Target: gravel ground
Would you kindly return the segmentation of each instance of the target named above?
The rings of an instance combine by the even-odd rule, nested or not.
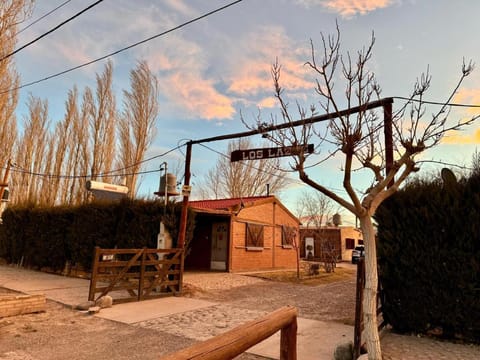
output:
[[[212,301],[216,304],[201,311],[187,312],[157,319],[153,321],[128,325],[86,315],[51,301],[47,301],[47,311],[42,313],[0,318],[0,360],[41,360],[140,359],[144,360],[157,359],[162,355],[187,347],[196,341],[223,332],[236,325],[286,305],[292,305],[298,308],[299,316],[304,318],[354,324],[355,278],[325,285],[311,286],[263,280],[252,276],[223,273],[188,273],[184,274],[185,296]],[[387,333],[381,341],[385,360],[416,360],[447,359],[470,360],[480,359],[480,346],[456,344],[411,336],[403,336]],[[264,358],[249,354],[243,354],[237,359],[246,360],[258,360]],[[179,324],[185,324],[182,330],[178,332]]]
[[[178,319],[162,318],[150,323],[139,323],[133,326],[102,319],[71,310],[55,302],[47,301],[47,311],[43,313],[24,315],[0,319],[0,359],[5,360],[116,359],[158,359],[161,355],[184,348],[201,339],[198,335],[200,326],[206,327],[201,333],[206,333],[210,336],[223,332],[232,327],[285,305],[292,305],[298,307],[300,316],[314,319],[353,322],[355,280],[321,286],[307,286],[274,282],[243,275],[223,273],[186,273],[184,277],[186,296],[212,301],[218,304],[204,311],[212,312],[210,322],[189,321],[190,314],[186,313],[175,315]],[[184,330],[177,334],[169,330],[168,325],[173,322],[185,324]],[[250,354],[243,354],[237,359],[250,360],[263,358]]]
[[[313,286],[264,280],[251,276],[217,273],[210,274],[204,273],[190,273],[183,277],[188,289],[191,284],[194,297],[215,302],[224,303],[236,308],[266,312],[270,312],[283,306],[290,305],[297,307],[300,317],[316,320],[329,321],[338,321],[349,325],[354,325],[355,293],[356,280],[354,275],[349,280],[323,285]]]

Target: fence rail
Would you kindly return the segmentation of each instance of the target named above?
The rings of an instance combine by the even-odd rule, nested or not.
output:
[[[241,354],[253,346],[281,330],[280,349],[280,360],[297,360],[296,344],[297,340],[297,311],[295,307],[287,306],[279,309],[265,316],[239,326],[225,333],[212,338],[203,342],[198,343],[177,352],[160,358],[160,360],[223,360],[231,359]]]
[[[92,266],[92,272],[88,299],[91,301],[95,300],[95,295],[100,293],[96,299],[106,295],[111,292],[125,290],[131,297],[126,299],[139,301],[155,297],[170,295],[175,295],[182,292],[184,257],[183,249],[104,249],[96,247],[94,253],[94,258]]]

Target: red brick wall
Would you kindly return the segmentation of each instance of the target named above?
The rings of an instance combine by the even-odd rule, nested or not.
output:
[[[5,295],[0,297],[0,318],[9,316],[13,316],[23,314],[27,314],[35,312],[45,311],[46,303],[45,295]]]
[[[313,237],[315,245],[315,257],[319,257],[321,253],[320,238],[321,238],[331,243],[339,252],[340,260],[347,261],[351,260],[352,249],[346,249],[346,239],[350,238],[355,240],[355,246],[359,244],[359,240],[363,240],[362,233],[353,227],[344,227],[330,228],[324,227],[320,229],[312,228],[306,228],[300,229],[301,244],[300,247],[300,255],[303,259],[305,256],[305,237]]]
[[[237,216],[233,218],[232,228],[231,261],[229,270],[233,272],[263,270],[275,268],[296,268],[296,253],[294,248],[286,248],[282,247],[282,230],[281,225],[285,225],[292,226],[298,229],[298,222],[287,212],[279,205],[272,202],[263,204],[242,209]],[[263,249],[248,250],[246,247],[246,222],[264,225],[264,244]]]

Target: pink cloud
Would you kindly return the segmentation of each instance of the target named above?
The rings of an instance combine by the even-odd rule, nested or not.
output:
[[[357,15],[357,14],[364,15],[369,12],[392,5],[394,1],[392,0],[326,0],[321,2],[322,5],[330,10],[339,13],[343,17],[348,18]],[[309,3],[308,0],[303,2]]]
[[[307,55],[303,52],[308,50],[308,44],[304,43],[300,44],[295,44],[285,33],[283,28],[262,26],[256,29],[248,36],[244,39],[238,48],[243,50],[234,56],[235,62],[229,77],[229,86],[228,91],[240,97],[250,97],[265,93],[272,94],[274,89],[271,73],[271,67],[277,58],[282,68],[281,75],[281,85],[287,89],[291,93],[312,88],[312,83],[305,78],[306,71],[303,64]]]
[[[261,108],[275,108],[273,107],[277,106],[277,100],[273,97],[269,97],[262,99],[258,104],[258,106]]]
[[[447,133],[442,140],[443,145],[444,144],[456,145],[473,144],[480,144],[480,129],[477,129],[475,132],[471,133],[453,132]]]
[[[165,79],[162,79],[164,95],[175,102],[178,108],[180,106],[188,117],[197,118],[204,118],[208,120],[232,118],[235,112],[231,99],[215,90],[213,81],[203,79],[195,74],[184,74],[180,72],[176,72]]]
[[[480,144],[480,128],[472,132],[472,126],[466,126],[460,131],[451,131],[446,134],[442,140],[442,143],[447,144],[454,144],[458,145],[465,144]],[[459,104],[480,104],[480,89],[461,89],[456,93],[452,102]],[[478,116],[480,113],[480,108],[476,107],[463,107],[454,109],[455,113],[449,116],[460,120],[461,123],[469,120],[474,116]]]
[[[455,94],[453,102],[463,104],[480,104],[480,89],[461,89]],[[470,108],[464,108],[469,115],[476,115],[480,113],[480,108],[476,107]]]

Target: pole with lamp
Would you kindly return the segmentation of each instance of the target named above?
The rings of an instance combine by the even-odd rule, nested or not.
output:
[[[159,197],[163,196],[164,203],[163,216],[160,222],[160,231],[157,237],[157,248],[162,249],[171,248],[172,246],[171,240],[166,231],[165,226],[166,211],[168,203],[168,196],[174,196],[178,195],[176,188],[176,177],[172,174],[168,174],[167,169],[167,162],[163,162],[160,167],[160,171],[164,170],[163,171],[163,175],[160,179],[159,189],[158,192],[153,193]]]
[[[163,175],[164,181],[162,185],[162,177],[160,180],[159,191],[154,194],[161,196],[163,193],[164,203],[163,215],[160,222],[160,226],[159,233],[157,237],[157,248],[161,249],[165,248],[165,227],[164,223],[166,215],[166,209],[168,201],[167,177],[167,162],[163,162],[160,167],[160,171],[164,170],[164,177]],[[159,254],[159,258],[164,256]]]

